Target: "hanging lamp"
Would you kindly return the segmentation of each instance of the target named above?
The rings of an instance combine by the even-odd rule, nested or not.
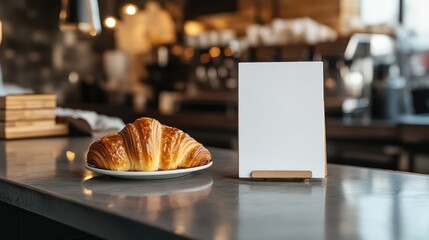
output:
[[[101,26],[100,19],[99,8],[97,0],[62,0],[62,5],[59,17],[59,27],[61,31],[75,31],[94,36],[101,32]]]

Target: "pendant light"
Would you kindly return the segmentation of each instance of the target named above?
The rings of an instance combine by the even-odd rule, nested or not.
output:
[[[62,5],[59,17],[60,18],[59,27],[61,31],[76,31],[93,36],[98,35],[101,31],[101,27],[99,9],[97,0],[62,0]]]
[[[103,4],[101,4],[101,6],[102,8],[104,4],[104,8],[103,9],[105,13],[105,16],[103,22],[104,27],[109,29],[113,29],[116,27],[119,20],[119,14],[117,11],[118,4],[116,0],[104,0]]]

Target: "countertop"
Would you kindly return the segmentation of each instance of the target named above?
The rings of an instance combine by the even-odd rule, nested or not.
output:
[[[382,141],[396,143],[404,145],[409,144],[418,144],[427,145],[429,142],[429,115],[425,115],[411,115],[402,117],[396,120],[378,119],[328,118],[326,120],[326,130],[327,138],[332,139],[351,140]]]
[[[210,168],[175,179],[142,181],[138,180],[123,180],[95,174],[83,168],[84,160],[88,147],[94,139],[87,137],[69,138],[50,138],[26,140],[0,141],[0,200],[18,207],[107,239],[165,239],[180,238],[203,239],[429,239],[429,176],[389,171],[344,166],[328,164],[328,178],[322,180],[296,181],[250,181],[237,178],[238,156],[237,152],[210,147],[215,162]]]
[[[424,144],[429,143],[429,114],[406,115],[395,120],[383,119],[337,117],[326,117],[325,121],[326,125],[326,135],[328,139],[370,140],[381,141],[389,141],[406,144]],[[126,122],[132,122],[137,118],[143,116],[154,117],[164,124],[175,126],[188,132],[194,132],[198,134],[200,130],[204,130],[204,134],[201,134],[202,139],[209,131],[211,135],[221,132],[225,132],[229,134],[227,138],[237,135],[238,129],[238,115],[236,111],[228,112],[180,112],[169,114],[163,114],[155,109],[150,109],[140,112],[136,112],[131,107],[117,106],[109,106],[97,104],[69,104],[64,107],[95,111],[102,114],[120,117]]]
[[[363,118],[352,118],[344,117],[340,118],[330,117],[326,117],[325,121],[326,127],[326,135],[328,140],[367,141],[380,142],[399,145],[410,145],[414,146],[418,145],[424,148],[429,144],[429,114],[416,114],[402,117],[396,120]],[[206,143],[219,145],[218,142],[226,142],[225,146],[234,141],[238,131],[238,116],[237,112],[222,113],[216,112],[184,112],[180,111],[172,114],[161,114],[155,109],[150,109],[140,112],[136,112],[129,107],[94,104],[70,104],[65,107],[95,111],[106,115],[120,117],[126,122],[132,122],[137,118],[143,116],[152,117],[167,125],[175,126],[201,139]]]

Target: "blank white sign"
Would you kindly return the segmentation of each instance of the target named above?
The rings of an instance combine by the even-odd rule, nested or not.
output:
[[[255,170],[264,170],[311,171],[313,178],[324,178],[326,174],[324,105],[323,90],[323,62],[268,62],[264,63],[239,63],[239,178],[250,178],[251,172]]]

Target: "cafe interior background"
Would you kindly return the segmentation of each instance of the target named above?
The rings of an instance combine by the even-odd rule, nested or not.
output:
[[[62,0],[16,0],[12,1],[0,0],[1,39],[0,56],[2,91],[6,93],[55,93],[59,108],[79,109],[117,117],[128,123],[141,116],[153,117],[165,124],[179,127],[207,146],[238,149],[238,62],[323,61],[327,151],[327,162],[424,173],[429,173],[429,154],[427,146],[429,134],[429,22],[424,18],[429,9],[429,2],[425,0],[222,0],[215,1],[183,0],[144,1],[140,0]],[[281,108],[282,102],[274,102],[269,108]]]

